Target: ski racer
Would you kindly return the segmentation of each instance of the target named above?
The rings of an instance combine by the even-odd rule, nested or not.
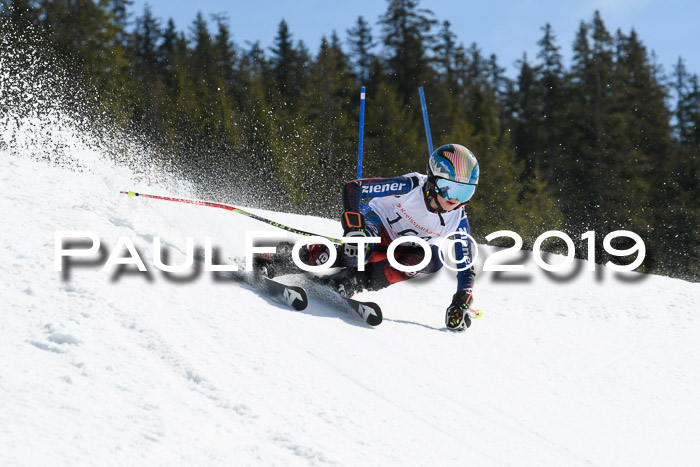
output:
[[[325,282],[342,295],[349,297],[364,289],[375,290],[418,276],[437,272],[443,264],[438,252],[440,240],[451,235],[471,232],[464,208],[475,192],[479,176],[478,162],[472,152],[462,145],[449,144],[438,148],[428,157],[427,174],[413,173],[391,178],[371,178],[354,180],[344,184],[342,195],[344,211],[341,220],[345,237],[381,237],[381,243],[367,244],[365,250],[365,271],[358,271],[358,244],[349,242],[336,247],[337,253],[333,267],[343,267],[341,271],[325,278]],[[387,248],[392,241],[403,236],[420,237],[430,245],[432,255],[427,265],[417,272],[403,272],[391,266],[387,258]],[[458,273],[457,289],[447,310],[445,320],[447,329],[461,331],[470,326],[471,320],[468,311],[473,301],[474,269],[471,265]],[[395,249],[394,256],[400,264],[412,266],[421,263],[426,254],[421,246],[406,242]],[[321,244],[314,244],[302,249],[300,256],[305,263],[312,265],[324,264],[329,258],[328,248]],[[466,237],[462,242],[455,242],[455,258],[459,265],[471,264],[473,245]]]

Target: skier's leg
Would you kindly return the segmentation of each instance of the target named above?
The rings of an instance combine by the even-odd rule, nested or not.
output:
[[[357,267],[357,258],[342,257],[347,268],[330,277],[329,281],[335,289],[344,289],[346,297],[364,289],[373,290],[382,289],[394,283],[400,282],[418,276],[435,273],[443,266],[439,256],[439,248],[433,244],[430,250],[431,258],[428,264],[420,270],[415,272],[403,272],[393,267],[389,262],[387,256],[387,250],[391,241],[377,214],[370,210],[365,214],[368,236],[377,236],[383,238],[380,244],[372,244],[370,250],[366,257],[365,271],[359,271]],[[395,259],[401,264],[409,266],[417,265],[424,260],[426,252],[419,246],[400,245],[394,252]],[[339,258],[342,251],[340,247]]]
[[[412,272],[407,272],[401,271],[393,267],[389,261],[386,252],[382,253],[377,252],[371,262],[366,265],[366,281],[372,290],[378,290],[386,287],[392,284],[404,281],[412,278],[437,272],[442,266],[439,256],[439,250],[437,246],[431,245],[431,258],[427,265],[418,271]],[[425,257],[425,252],[422,247],[404,246],[400,246],[395,250],[394,257],[398,263],[408,266],[413,266],[422,262]]]
[[[358,258],[345,255],[343,245],[337,245],[337,260],[333,267],[343,267],[344,269],[330,276],[324,278],[324,282],[341,294],[345,296],[349,297],[364,289],[372,289],[369,285],[371,282],[371,276],[365,271],[358,271]],[[369,245],[364,258],[366,268],[370,266],[376,255],[375,250],[381,256],[381,252],[385,251],[390,242],[390,239],[378,215],[367,207],[367,209],[361,210],[365,218],[366,232],[368,237],[379,237],[382,239],[381,243]]]
[[[385,245],[379,243],[365,266],[365,271],[360,271],[356,268],[346,268],[328,278],[328,284],[342,294],[349,297],[364,289],[371,290],[379,290],[393,284],[419,276],[433,273],[438,271],[442,265],[438,255],[438,250],[437,246],[431,246],[431,261],[419,271],[413,272],[404,272],[392,267],[387,258]],[[397,248],[395,252],[395,257],[398,262],[407,266],[416,265],[422,262],[425,256],[425,251],[419,247],[406,246]]]

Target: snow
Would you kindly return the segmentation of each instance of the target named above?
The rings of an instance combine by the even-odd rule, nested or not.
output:
[[[700,457],[696,436],[700,420],[699,285],[665,277],[617,273],[601,266],[595,274],[579,261],[573,273],[544,274],[526,253],[525,273],[478,273],[475,306],[485,313],[465,334],[444,332],[444,312],[457,282],[450,271],[359,296],[380,303],[386,320],[374,329],[313,298],[307,311],[293,312],[238,282],[216,280],[213,274],[200,269],[175,276],[154,268],[153,237],[161,237],[170,265],[183,262],[187,235],[200,247],[209,236],[224,258],[243,255],[245,230],[276,230],[253,220],[224,210],[119,195],[121,189],[188,197],[162,186],[148,187],[131,172],[89,156],[81,159],[90,170],[75,171],[0,151],[0,222],[0,465],[151,464],[254,465],[694,465]],[[63,273],[53,270],[56,230],[92,230],[100,236],[101,255]],[[101,267],[122,236],[133,242],[149,272]],[[337,221],[282,213],[263,213],[284,223],[331,236],[340,235]],[[481,263],[494,249],[481,246]]]

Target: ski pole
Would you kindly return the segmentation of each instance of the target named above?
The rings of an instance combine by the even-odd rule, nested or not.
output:
[[[342,240],[331,237],[317,234],[293,228],[263,217],[259,216],[236,207],[220,203],[206,201],[192,200],[181,198],[169,197],[139,193],[132,191],[120,191],[120,193],[125,194],[129,197],[140,197],[163,200],[210,207],[220,208],[244,215],[251,218],[290,232],[296,234],[306,236],[317,236],[325,238],[336,244],[342,244]]]
[[[362,178],[363,149],[364,120],[365,104],[365,86],[361,86],[360,107],[360,116],[359,137],[358,156],[357,179]]]
[[[430,130],[426,104],[425,99],[423,87],[419,87],[419,92],[422,111],[423,117],[426,133],[428,147],[429,151],[429,155],[431,155],[433,151],[433,147],[431,135]]]

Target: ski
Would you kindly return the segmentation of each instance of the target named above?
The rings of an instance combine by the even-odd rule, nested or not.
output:
[[[377,326],[382,322],[383,318],[381,308],[376,303],[372,302],[361,301],[346,297],[338,293],[324,284],[319,284],[317,280],[313,280],[314,284],[311,290],[313,295],[332,306],[336,306],[353,317],[361,319],[367,324],[371,326]],[[288,286],[269,278],[263,277],[264,281],[271,297],[277,301],[299,310],[306,308],[308,301],[306,289],[298,286]],[[317,293],[320,287],[325,293]],[[328,297],[327,293],[330,293],[333,297]]]
[[[370,326],[377,326],[383,321],[383,315],[380,306],[374,302],[362,301],[346,297],[324,283],[320,277],[314,276],[305,276],[311,282],[309,289],[314,297],[323,301],[329,305],[337,308],[341,311],[345,312],[355,319],[360,319]]]
[[[348,298],[338,294],[338,296],[342,298],[349,309],[351,315],[361,318],[363,321],[372,326],[376,326],[382,323],[383,317],[381,309],[376,303],[355,300],[351,298]]]
[[[298,311],[304,310],[308,305],[308,297],[306,292],[302,287],[286,285],[272,279],[263,276],[262,281],[266,290],[270,297],[279,303],[286,305],[295,310]]]
[[[226,277],[244,281],[250,284],[257,290],[265,292],[274,300],[295,310],[300,311],[307,308],[309,301],[306,289],[299,286],[286,285],[263,274],[255,274],[251,275],[240,272],[225,272],[220,274]],[[355,300],[339,294],[315,277],[311,281],[315,284],[311,291],[318,292],[317,287],[331,293],[334,299],[325,300],[332,305],[338,306],[353,317],[361,319],[370,326],[378,326],[383,320],[381,308],[376,303]],[[325,294],[320,294],[322,299]],[[241,261],[233,261],[239,263]]]
[[[240,268],[239,271],[226,271],[218,272],[219,276],[244,282],[250,285],[256,290],[264,293],[277,302],[287,306],[297,311],[303,311],[308,305],[308,296],[306,292],[302,287],[296,286],[289,286],[268,277],[259,271],[258,273],[247,273],[241,270],[243,267],[243,261],[234,257],[232,262]],[[201,255],[194,258],[202,263],[206,260]]]
[[[277,302],[297,311],[303,311],[308,305],[308,294],[303,287],[286,285],[273,279],[263,276],[236,271],[218,272],[220,277],[248,283],[255,290],[265,294]]]
[[[263,287],[256,287],[263,290],[274,300],[295,310],[300,311],[304,310],[308,305],[308,294],[303,287],[286,285],[273,279],[266,277],[262,277],[259,282]],[[345,297],[330,289],[329,289],[335,297],[342,299],[343,310],[352,316],[360,319],[371,326],[377,326],[382,322],[383,318],[381,308],[376,303],[372,302],[361,301]]]

